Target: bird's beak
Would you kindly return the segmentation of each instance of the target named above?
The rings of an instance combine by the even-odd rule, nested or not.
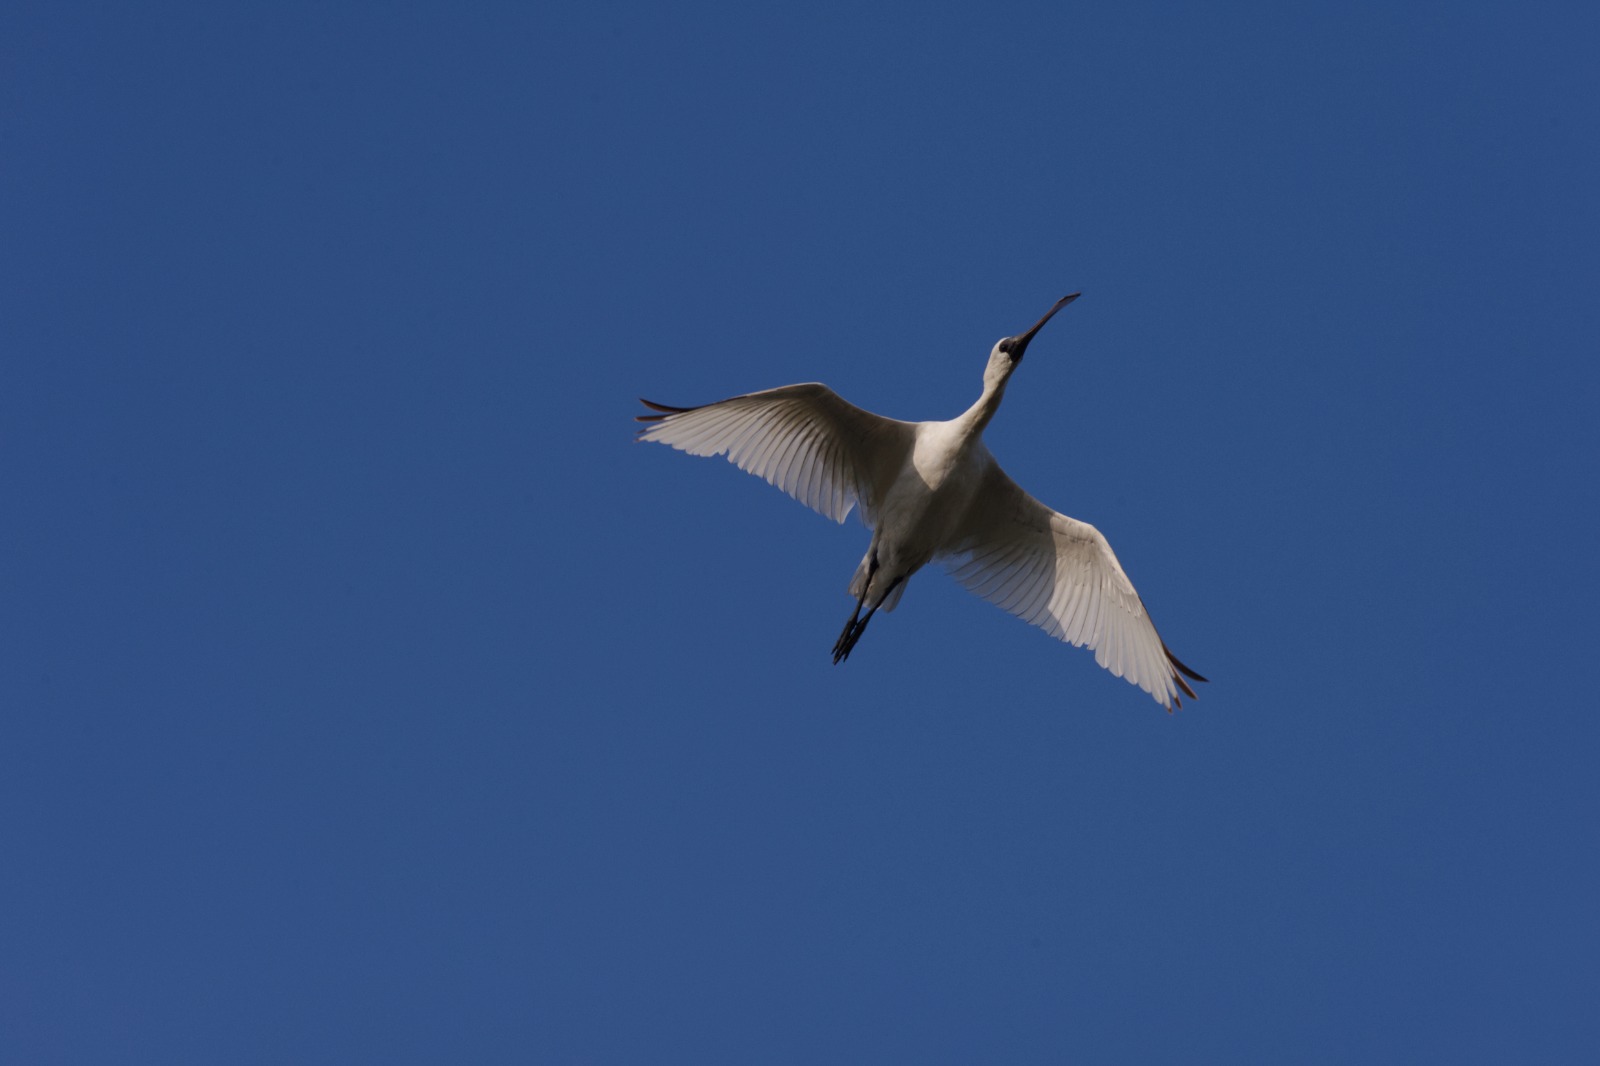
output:
[[[1012,352],[1014,360],[1020,361],[1028,345],[1041,328],[1058,312],[1080,296],[1082,292],[1075,292],[1060,299],[1051,308],[1037,323],[1024,333],[1017,336]]]

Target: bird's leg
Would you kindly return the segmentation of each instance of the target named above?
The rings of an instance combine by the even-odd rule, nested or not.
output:
[[[836,664],[845,659],[864,633],[867,626],[879,606],[874,605],[858,623],[854,613],[849,621],[835,646],[833,662]],[[880,605],[892,592],[904,577],[897,577],[889,586],[879,601]],[[858,602],[857,614],[862,603]],[[862,598],[864,602],[865,593]]]
[[[846,657],[860,634],[856,630],[858,619],[871,585],[872,579],[878,568],[877,554],[873,551],[867,559],[868,569],[867,577],[852,613],[833,648],[833,661],[836,665]]]
[[[865,597],[865,591],[857,601],[855,609],[843,629],[833,648],[833,661],[835,665],[848,655],[849,648],[853,645],[852,634],[856,626]]]
[[[874,611],[869,610],[866,616],[858,622],[853,617],[834,647],[833,662],[837,664],[847,658],[853,648],[863,634]]]

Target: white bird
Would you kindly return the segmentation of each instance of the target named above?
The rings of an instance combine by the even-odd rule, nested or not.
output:
[[[966,588],[1064,641],[1093,650],[1098,664],[1144,690],[1169,711],[1195,692],[1185,680],[1206,681],[1178,660],[1166,647],[1105,537],[1092,525],[1055,512],[1030,496],[1005,474],[981,439],[1032,339],[1055,314],[1081,294],[1063,297],[1027,332],[999,340],[990,351],[979,400],[953,421],[904,422],[854,407],[821,383],[797,384],[744,395],[699,407],[682,408],[640,400],[655,413],[635,417],[646,424],[637,437],[701,456],[725,455],[742,470],[758,475],[812,509],[841,523],[857,503],[873,538],[848,587],[856,607],[832,650],[835,664],[847,658],[877,610],[893,611],[913,573],[938,558]]]

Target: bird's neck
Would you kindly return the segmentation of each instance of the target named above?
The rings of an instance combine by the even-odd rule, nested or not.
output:
[[[994,416],[1003,398],[1008,378],[990,378],[986,376],[983,392],[975,403],[959,417],[958,421],[963,423],[967,436],[976,437],[982,433]]]

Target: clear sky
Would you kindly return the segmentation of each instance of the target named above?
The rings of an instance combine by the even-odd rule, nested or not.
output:
[[[1593,4],[1132,5],[80,5],[20,2],[0,13],[0,1053],[6,1062],[1483,1062],[1588,1060],[1600,1040],[1596,538],[1600,392],[1600,16]],[[1177,655],[1214,680],[1178,715],[929,569],[839,668],[829,663],[867,531],[835,526],[729,465],[632,442],[637,395],[683,405],[809,379],[896,418],[949,418],[975,399],[988,348],[1074,289],[1085,293],[1036,339],[987,440],[1022,486],[1107,533]]]

